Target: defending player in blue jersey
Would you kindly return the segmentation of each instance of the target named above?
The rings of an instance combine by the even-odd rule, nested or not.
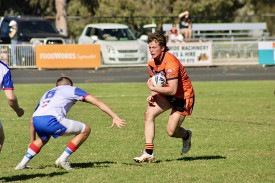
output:
[[[76,151],[79,147],[88,137],[91,131],[90,127],[84,123],[66,118],[66,114],[75,103],[77,101],[83,101],[97,106],[101,110],[109,115],[113,120],[111,127],[115,125],[120,128],[125,126],[126,124],[125,120],[121,119],[105,104],[100,100],[96,98],[84,91],[78,88],[73,86],[73,83],[70,78],[66,77],[60,77],[56,83],[56,87],[49,91],[44,94],[39,103],[36,109],[30,122],[30,126],[31,138],[32,142],[29,146],[27,152],[20,163],[16,166],[15,170],[30,168],[27,164],[41,149],[49,140],[52,135],[55,139],[60,136],[76,135],[69,143],[67,147],[61,156],[56,160],[55,164],[67,170],[71,170],[73,169],[70,165],[67,159],[72,153]],[[40,138],[36,139],[36,133],[37,133]]]
[[[10,106],[16,113],[18,117],[20,117],[24,114],[24,110],[23,109],[19,107],[17,98],[13,91],[14,89],[13,82],[11,76],[10,70],[7,65],[5,65],[1,60],[0,62],[0,92],[2,88],[3,89],[5,93],[7,99]],[[0,153],[2,148],[4,141],[4,132],[3,127],[0,120]]]

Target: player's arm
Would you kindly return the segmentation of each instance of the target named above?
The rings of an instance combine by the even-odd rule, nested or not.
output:
[[[111,117],[113,118],[113,122],[111,126],[111,128],[115,125],[120,128],[125,126],[126,125],[125,121],[127,120],[121,119],[105,104],[105,103],[100,100],[96,98],[91,95],[87,95],[84,100],[85,102],[95,105],[102,111],[106,113]]]
[[[6,90],[4,89],[5,94],[8,101],[8,103],[13,110],[17,113],[18,117],[19,117],[23,116],[24,112],[25,111],[21,108],[19,106],[17,98],[13,91],[14,90]]]
[[[36,140],[36,132],[33,125],[33,118],[31,118],[30,121],[29,125],[30,133],[31,142],[34,142],[32,141]]]
[[[156,92],[163,95],[167,95],[172,96],[176,94],[178,86],[178,78],[169,79],[168,81],[168,85],[167,85],[163,87],[154,87],[153,84],[152,79],[150,78],[147,83],[148,88],[150,89],[152,93]]]

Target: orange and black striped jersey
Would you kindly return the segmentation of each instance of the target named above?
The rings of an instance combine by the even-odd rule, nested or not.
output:
[[[168,81],[174,79],[178,79],[178,88],[176,93],[174,97],[181,99],[185,99],[188,98],[193,97],[194,93],[193,87],[185,69],[178,59],[175,56],[168,52],[164,52],[164,54],[159,65],[156,65],[154,59],[151,59],[148,64],[148,66],[149,72],[151,77],[156,74],[162,72],[165,76],[167,80]]]

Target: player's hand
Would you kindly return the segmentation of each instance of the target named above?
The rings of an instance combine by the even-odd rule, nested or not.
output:
[[[150,90],[152,90],[153,87],[154,89],[153,81],[152,83],[152,78],[149,78],[147,82],[147,85]]]
[[[18,108],[20,109],[16,112],[18,117],[20,117],[24,115],[24,110],[22,108]]]
[[[147,101],[149,104],[149,106],[154,106],[155,100],[155,96],[157,95],[152,95],[151,93],[151,95],[147,97]]]
[[[113,122],[111,126],[109,127],[112,128],[114,127],[115,124],[118,128],[125,127],[127,123],[125,122],[126,120],[118,118],[119,117],[114,117],[113,120]]]

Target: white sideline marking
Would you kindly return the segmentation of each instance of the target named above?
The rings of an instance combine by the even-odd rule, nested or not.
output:
[[[144,97],[149,96],[149,94],[147,95],[109,95],[99,96],[101,95],[97,96],[93,96],[98,98],[111,97]]]

